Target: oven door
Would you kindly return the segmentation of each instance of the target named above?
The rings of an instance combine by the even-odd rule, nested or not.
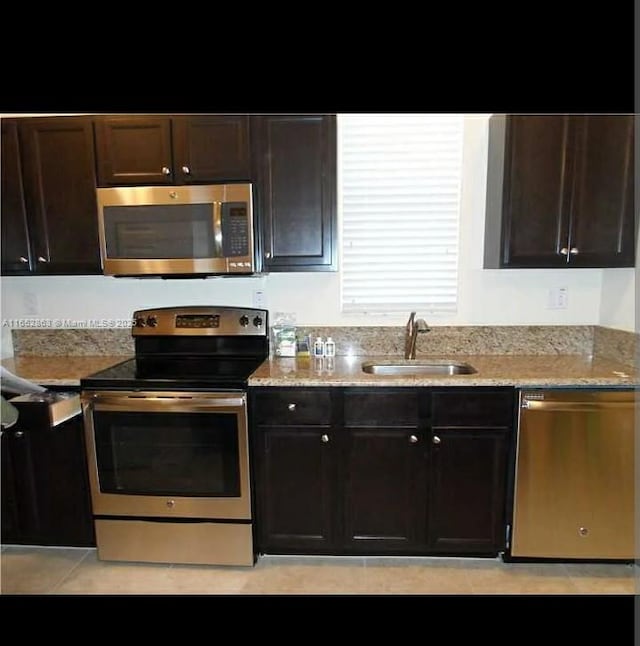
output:
[[[246,403],[246,394],[242,391],[221,393],[182,392],[84,391],[82,396],[93,510],[95,515],[249,520],[251,516]]]

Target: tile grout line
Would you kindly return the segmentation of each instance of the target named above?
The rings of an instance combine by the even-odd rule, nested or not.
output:
[[[46,594],[55,594],[62,584],[66,582],[71,576],[85,560],[94,548],[86,548],[86,551],[82,558],[65,574],[62,577]]]

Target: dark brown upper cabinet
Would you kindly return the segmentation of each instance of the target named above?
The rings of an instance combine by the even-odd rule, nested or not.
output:
[[[249,138],[248,116],[243,115],[133,116],[132,115],[98,117],[95,124],[96,135],[98,179],[100,186],[177,184],[204,183],[230,181],[246,181],[250,179]]]
[[[634,118],[630,115],[497,115],[490,119],[484,266],[488,268],[559,267],[621,267],[634,265],[635,243],[633,214],[634,138]]]
[[[2,120],[1,131],[1,199],[2,274],[30,272],[32,260],[31,256],[25,206],[17,126],[16,120]]]
[[[3,217],[2,270],[4,274],[102,274],[98,239],[94,145],[92,120],[85,117],[55,117],[51,118],[28,118],[16,120],[19,147],[16,146],[14,122],[8,123],[6,142],[3,135],[3,151],[8,150],[9,166],[3,176],[2,213]],[[19,189],[19,171],[21,167],[22,173],[22,207]],[[11,233],[5,237],[5,227],[9,227]],[[18,147],[20,164],[15,163]],[[5,193],[5,182],[9,190]]]
[[[264,115],[253,117],[251,124],[253,155],[257,180],[256,202],[262,228],[262,244],[263,266],[266,271],[335,271],[337,266],[336,201],[336,115]]]

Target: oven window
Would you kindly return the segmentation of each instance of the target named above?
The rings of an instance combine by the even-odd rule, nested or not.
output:
[[[94,424],[100,488],[102,492],[118,494],[240,497],[240,478],[237,415],[230,413],[171,413],[109,412],[103,411],[94,415]]]
[[[177,204],[173,205],[104,206],[104,226],[107,257],[113,259],[148,259],[211,258],[216,257],[216,251],[212,204]]]

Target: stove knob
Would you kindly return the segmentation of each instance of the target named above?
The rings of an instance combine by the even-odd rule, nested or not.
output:
[[[156,316],[154,315],[150,315],[147,319],[147,325],[150,327],[156,327],[158,324],[158,320]]]
[[[247,327],[249,324],[249,318],[245,315],[244,315],[240,317],[239,322],[242,327]]]
[[[138,327],[145,327],[146,325],[146,320],[143,318],[145,317],[136,317],[135,320],[135,326]]]
[[[253,324],[254,326],[259,328],[261,327],[263,323],[263,319],[259,316],[256,316],[253,320]]]

